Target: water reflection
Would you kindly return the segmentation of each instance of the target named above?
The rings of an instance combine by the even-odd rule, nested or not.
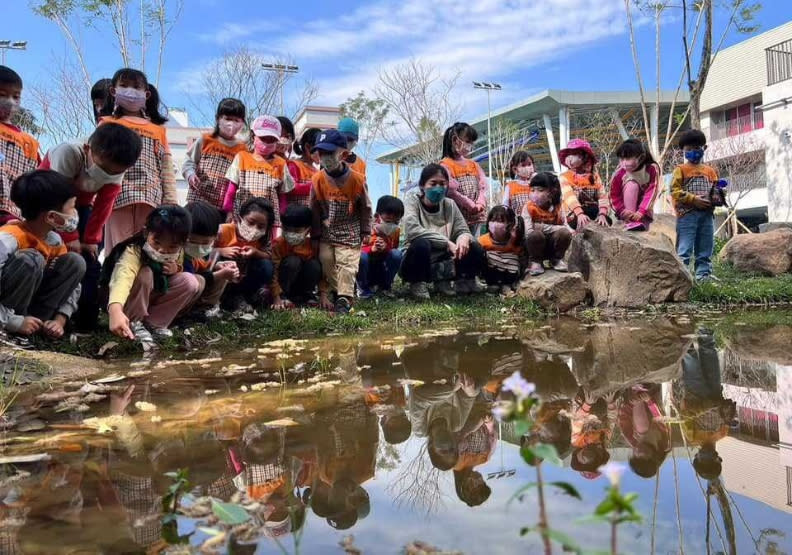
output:
[[[248,503],[256,519],[235,531],[236,552],[268,552],[289,538],[302,542],[304,551],[332,549],[343,531],[351,530],[374,553],[383,537],[402,544],[417,538],[469,552],[511,552],[532,546],[517,533],[535,509],[527,499],[518,514],[506,512],[506,500],[532,476],[517,453],[520,444],[538,442],[554,444],[565,463],[555,478],[574,482],[591,499],[587,505],[555,498],[553,511],[560,527],[595,545],[604,545],[605,530],[579,530],[573,522],[590,510],[603,488],[598,469],[609,460],[626,461],[633,473],[628,486],[640,493],[647,524],[636,526],[631,552],[701,550],[714,541],[728,551],[758,549],[759,542],[785,544],[772,530],[786,532],[792,500],[792,373],[779,343],[792,329],[751,331],[747,326],[716,340],[717,331],[684,318],[583,325],[573,320],[556,320],[532,329],[497,331],[440,330],[432,334],[370,341],[348,340],[272,343],[231,360],[154,364],[118,385],[104,385],[91,394],[107,396],[83,409],[56,410],[65,397],[27,395],[14,418],[44,420],[48,429],[21,439],[13,430],[5,434],[4,449],[9,456],[47,452],[49,460],[0,466],[0,553],[135,552],[163,547],[162,501],[172,483],[165,473],[188,467],[193,496]],[[492,416],[493,403],[509,397],[501,383],[516,370],[535,384],[542,401],[532,433],[521,438]],[[188,519],[181,519],[178,532],[198,546],[208,538]]]

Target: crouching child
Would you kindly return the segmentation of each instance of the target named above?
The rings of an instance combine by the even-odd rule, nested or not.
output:
[[[400,232],[399,224],[404,214],[404,205],[401,200],[387,194],[378,200],[370,239],[362,246],[357,278],[358,296],[363,299],[372,297],[375,291],[380,290],[384,296],[392,296],[391,288],[395,277],[399,270],[403,255],[399,248]]]
[[[291,308],[297,303],[316,304],[315,291],[321,279],[322,270],[317,251],[310,234],[313,218],[311,209],[303,205],[292,203],[287,208],[281,219],[283,234],[273,242],[272,259],[274,270],[272,282],[273,307],[276,311]]]
[[[69,253],[58,233],[73,231],[77,226],[76,194],[69,180],[54,171],[36,170],[19,176],[11,186],[10,199],[18,208],[23,219],[0,227],[0,325],[8,332],[25,336],[41,333],[52,338],[63,337],[65,325],[76,309],[81,290],[80,283],[85,272],[85,262],[77,253]]]

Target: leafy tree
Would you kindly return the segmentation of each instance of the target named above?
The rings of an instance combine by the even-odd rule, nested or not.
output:
[[[368,98],[363,90],[354,97],[349,98],[340,105],[340,116],[349,117],[356,120],[360,127],[359,142],[362,147],[362,158],[368,159],[371,148],[376,141],[382,138],[386,118],[389,112],[389,108],[383,99],[375,98]]]

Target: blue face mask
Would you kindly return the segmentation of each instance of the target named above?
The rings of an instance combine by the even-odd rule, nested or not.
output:
[[[686,160],[694,164],[699,164],[702,160],[705,152],[701,149],[697,149],[695,150],[685,151],[684,154]]]
[[[446,195],[446,189],[447,188],[443,187],[436,186],[425,189],[424,193],[427,199],[433,204],[438,204],[442,202]]]

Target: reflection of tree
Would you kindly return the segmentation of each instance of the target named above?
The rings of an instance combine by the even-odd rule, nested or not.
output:
[[[401,462],[401,457],[398,449],[393,445],[388,444],[381,436],[378,446],[378,449],[376,457],[376,469],[383,471],[391,471],[397,468]]]
[[[769,555],[774,555],[784,553],[784,551],[780,548],[778,540],[782,540],[786,537],[786,533],[777,529],[769,528],[761,530],[757,543],[757,552]]]
[[[437,469],[431,464],[427,451],[427,444],[424,443],[415,457],[404,465],[399,473],[386,489],[387,493],[392,496],[394,504],[398,507],[404,506],[430,514],[437,512],[443,505],[442,499],[441,480],[443,472]]]

